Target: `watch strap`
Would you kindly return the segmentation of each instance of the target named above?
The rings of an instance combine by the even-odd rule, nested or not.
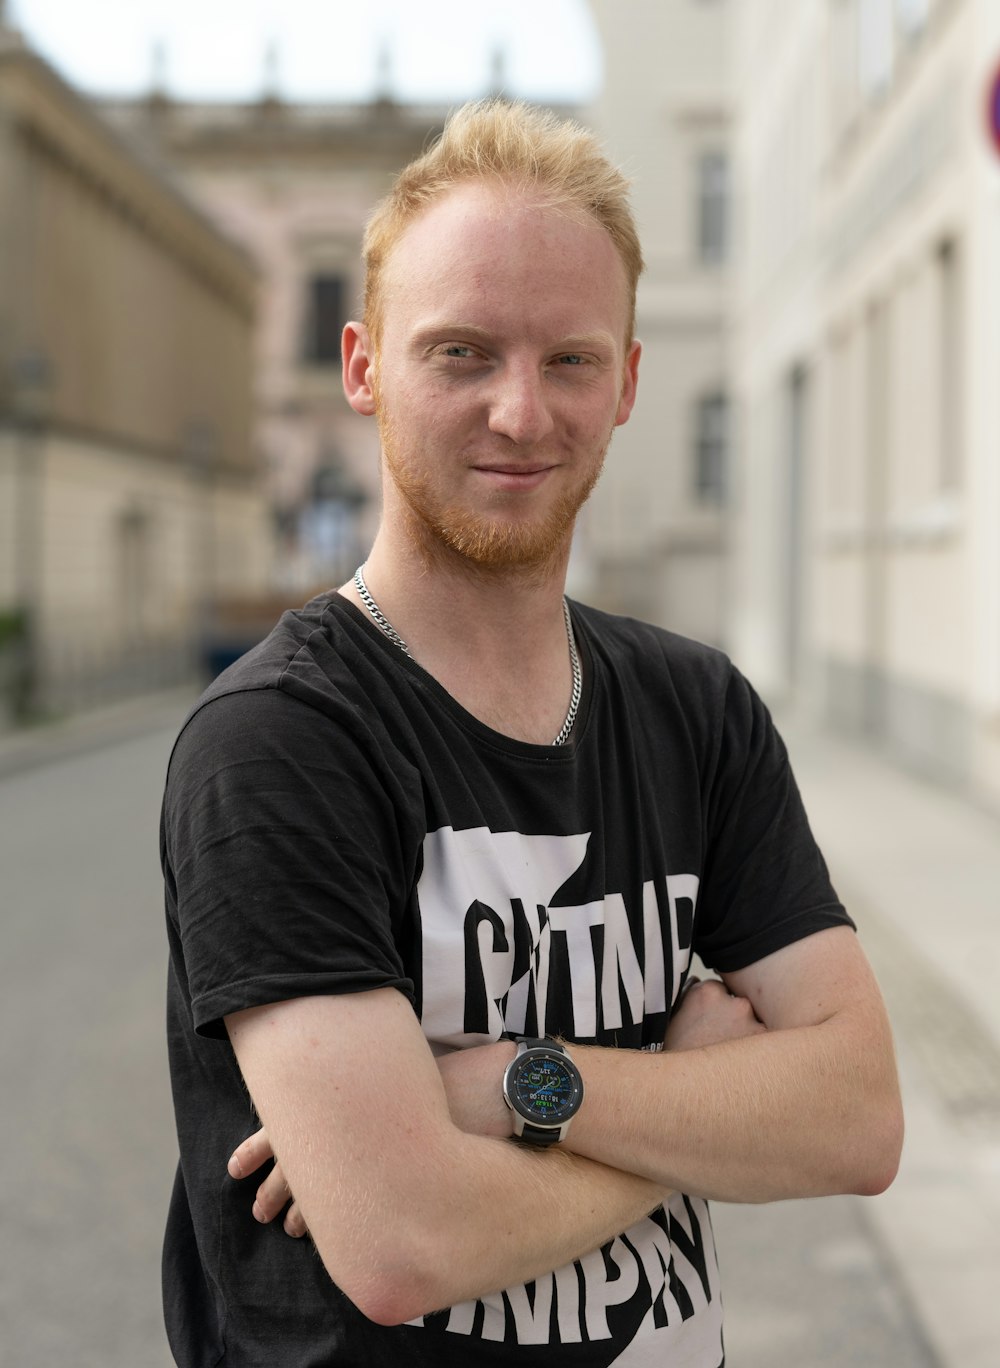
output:
[[[515,1038],[518,1048],[518,1054],[529,1049],[542,1048],[557,1051],[564,1054],[568,1054],[566,1047],[549,1036],[540,1038],[519,1036]]]
[[[555,1130],[536,1126],[515,1114],[517,1122],[521,1123],[520,1130],[515,1132],[518,1139],[526,1140],[536,1147],[544,1147],[556,1144],[563,1139],[563,1126]]]

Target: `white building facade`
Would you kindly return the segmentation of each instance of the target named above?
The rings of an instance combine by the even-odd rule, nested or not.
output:
[[[643,344],[638,403],[627,426],[616,432],[606,468],[580,531],[576,566],[581,595],[611,608],[635,613],[692,636],[718,643],[723,634],[729,407],[725,337],[729,282],[729,4],[722,0],[589,0],[604,49],[604,86],[589,118],[611,156],[629,174],[646,264],[637,299],[637,333]]]
[[[1000,64],[1000,6],[989,0],[744,0],[734,7],[738,268],[732,320],[732,383],[740,416],[727,641],[740,663],[771,695],[793,697],[840,726],[869,736],[911,767],[961,786],[1000,808],[1000,233],[1000,149],[988,132],[989,95]]]

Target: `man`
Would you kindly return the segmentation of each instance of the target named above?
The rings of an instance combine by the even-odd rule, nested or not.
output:
[[[367,229],[365,319],[344,329],[344,389],[353,409],[378,421],[383,453],[383,518],[370,556],[353,581],[295,613],[210,688],[185,726],[172,759],[164,808],[163,852],[171,949],[170,1048],[181,1157],[165,1245],[165,1307],[178,1364],[647,1364],[716,1367],[723,1362],[719,1285],[706,1198],[746,1201],[884,1188],[895,1173],[902,1130],[891,1043],[879,994],[808,829],[782,746],[760,701],[723,655],[648,626],[565,603],[563,590],[574,520],[635,400],[640,348],[632,333],[640,255],[623,179],[583,131],[522,107],[493,103],[460,110],[436,147],[405,171]],[[234,1183],[221,1172],[234,1148],[257,1130],[257,1113],[281,1163],[251,1206],[259,1178]],[[268,1219],[286,1202],[285,1179],[313,1241],[287,1241]],[[682,998],[693,952],[723,976]],[[237,1150],[232,1171],[249,1175],[261,1156],[260,1139]]]

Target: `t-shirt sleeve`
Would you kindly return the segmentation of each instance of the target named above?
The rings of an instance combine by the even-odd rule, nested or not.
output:
[[[706,853],[694,947],[707,966],[719,971],[735,971],[815,932],[837,925],[854,925],[833,888],[824,858],[813,836],[783,742],[765,705],[742,675],[732,667],[714,753],[716,762],[709,779],[704,810]]]
[[[407,879],[397,817],[399,794],[392,793],[360,736],[278,689],[219,696],[201,708],[182,731],[171,760],[163,813],[163,839],[168,901],[183,959],[195,1029],[203,1035],[223,1036],[226,1013],[293,997],[394,987],[413,999],[413,987],[397,950],[399,920],[405,913]]]

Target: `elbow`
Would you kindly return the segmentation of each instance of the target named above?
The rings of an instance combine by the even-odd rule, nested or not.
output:
[[[379,1326],[393,1327],[405,1324],[442,1308],[447,1302],[447,1298],[435,1297],[424,1278],[388,1275],[375,1281],[373,1285],[360,1291],[358,1296],[348,1295],[362,1315]]]
[[[898,1097],[883,1107],[879,1116],[869,1119],[864,1143],[861,1148],[863,1156],[851,1189],[856,1195],[871,1197],[880,1195],[888,1189],[897,1175],[900,1163],[904,1134],[904,1121],[901,1103]]]
[[[872,1165],[851,1188],[853,1195],[865,1197],[875,1197],[881,1195],[890,1187],[898,1172],[898,1160],[895,1164],[887,1163],[880,1167]]]
[[[893,1152],[888,1152],[880,1165],[873,1165],[869,1171],[867,1182],[859,1188],[858,1195],[874,1197],[880,1195],[886,1191],[894,1181],[898,1173],[900,1162],[901,1146]]]
[[[376,1324],[388,1327],[401,1325],[448,1305],[450,1299],[433,1270],[446,1266],[427,1249],[423,1240],[408,1241],[405,1234],[395,1229],[391,1244],[369,1249],[362,1254],[356,1245],[347,1260],[321,1256],[333,1281],[363,1315]]]
[[[410,1288],[387,1282],[360,1297],[350,1297],[361,1314],[374,1323],[386,1327],[400,1326],[416,1319],[430,1308],[423,1308],[421,1300],[415,1296]]]

